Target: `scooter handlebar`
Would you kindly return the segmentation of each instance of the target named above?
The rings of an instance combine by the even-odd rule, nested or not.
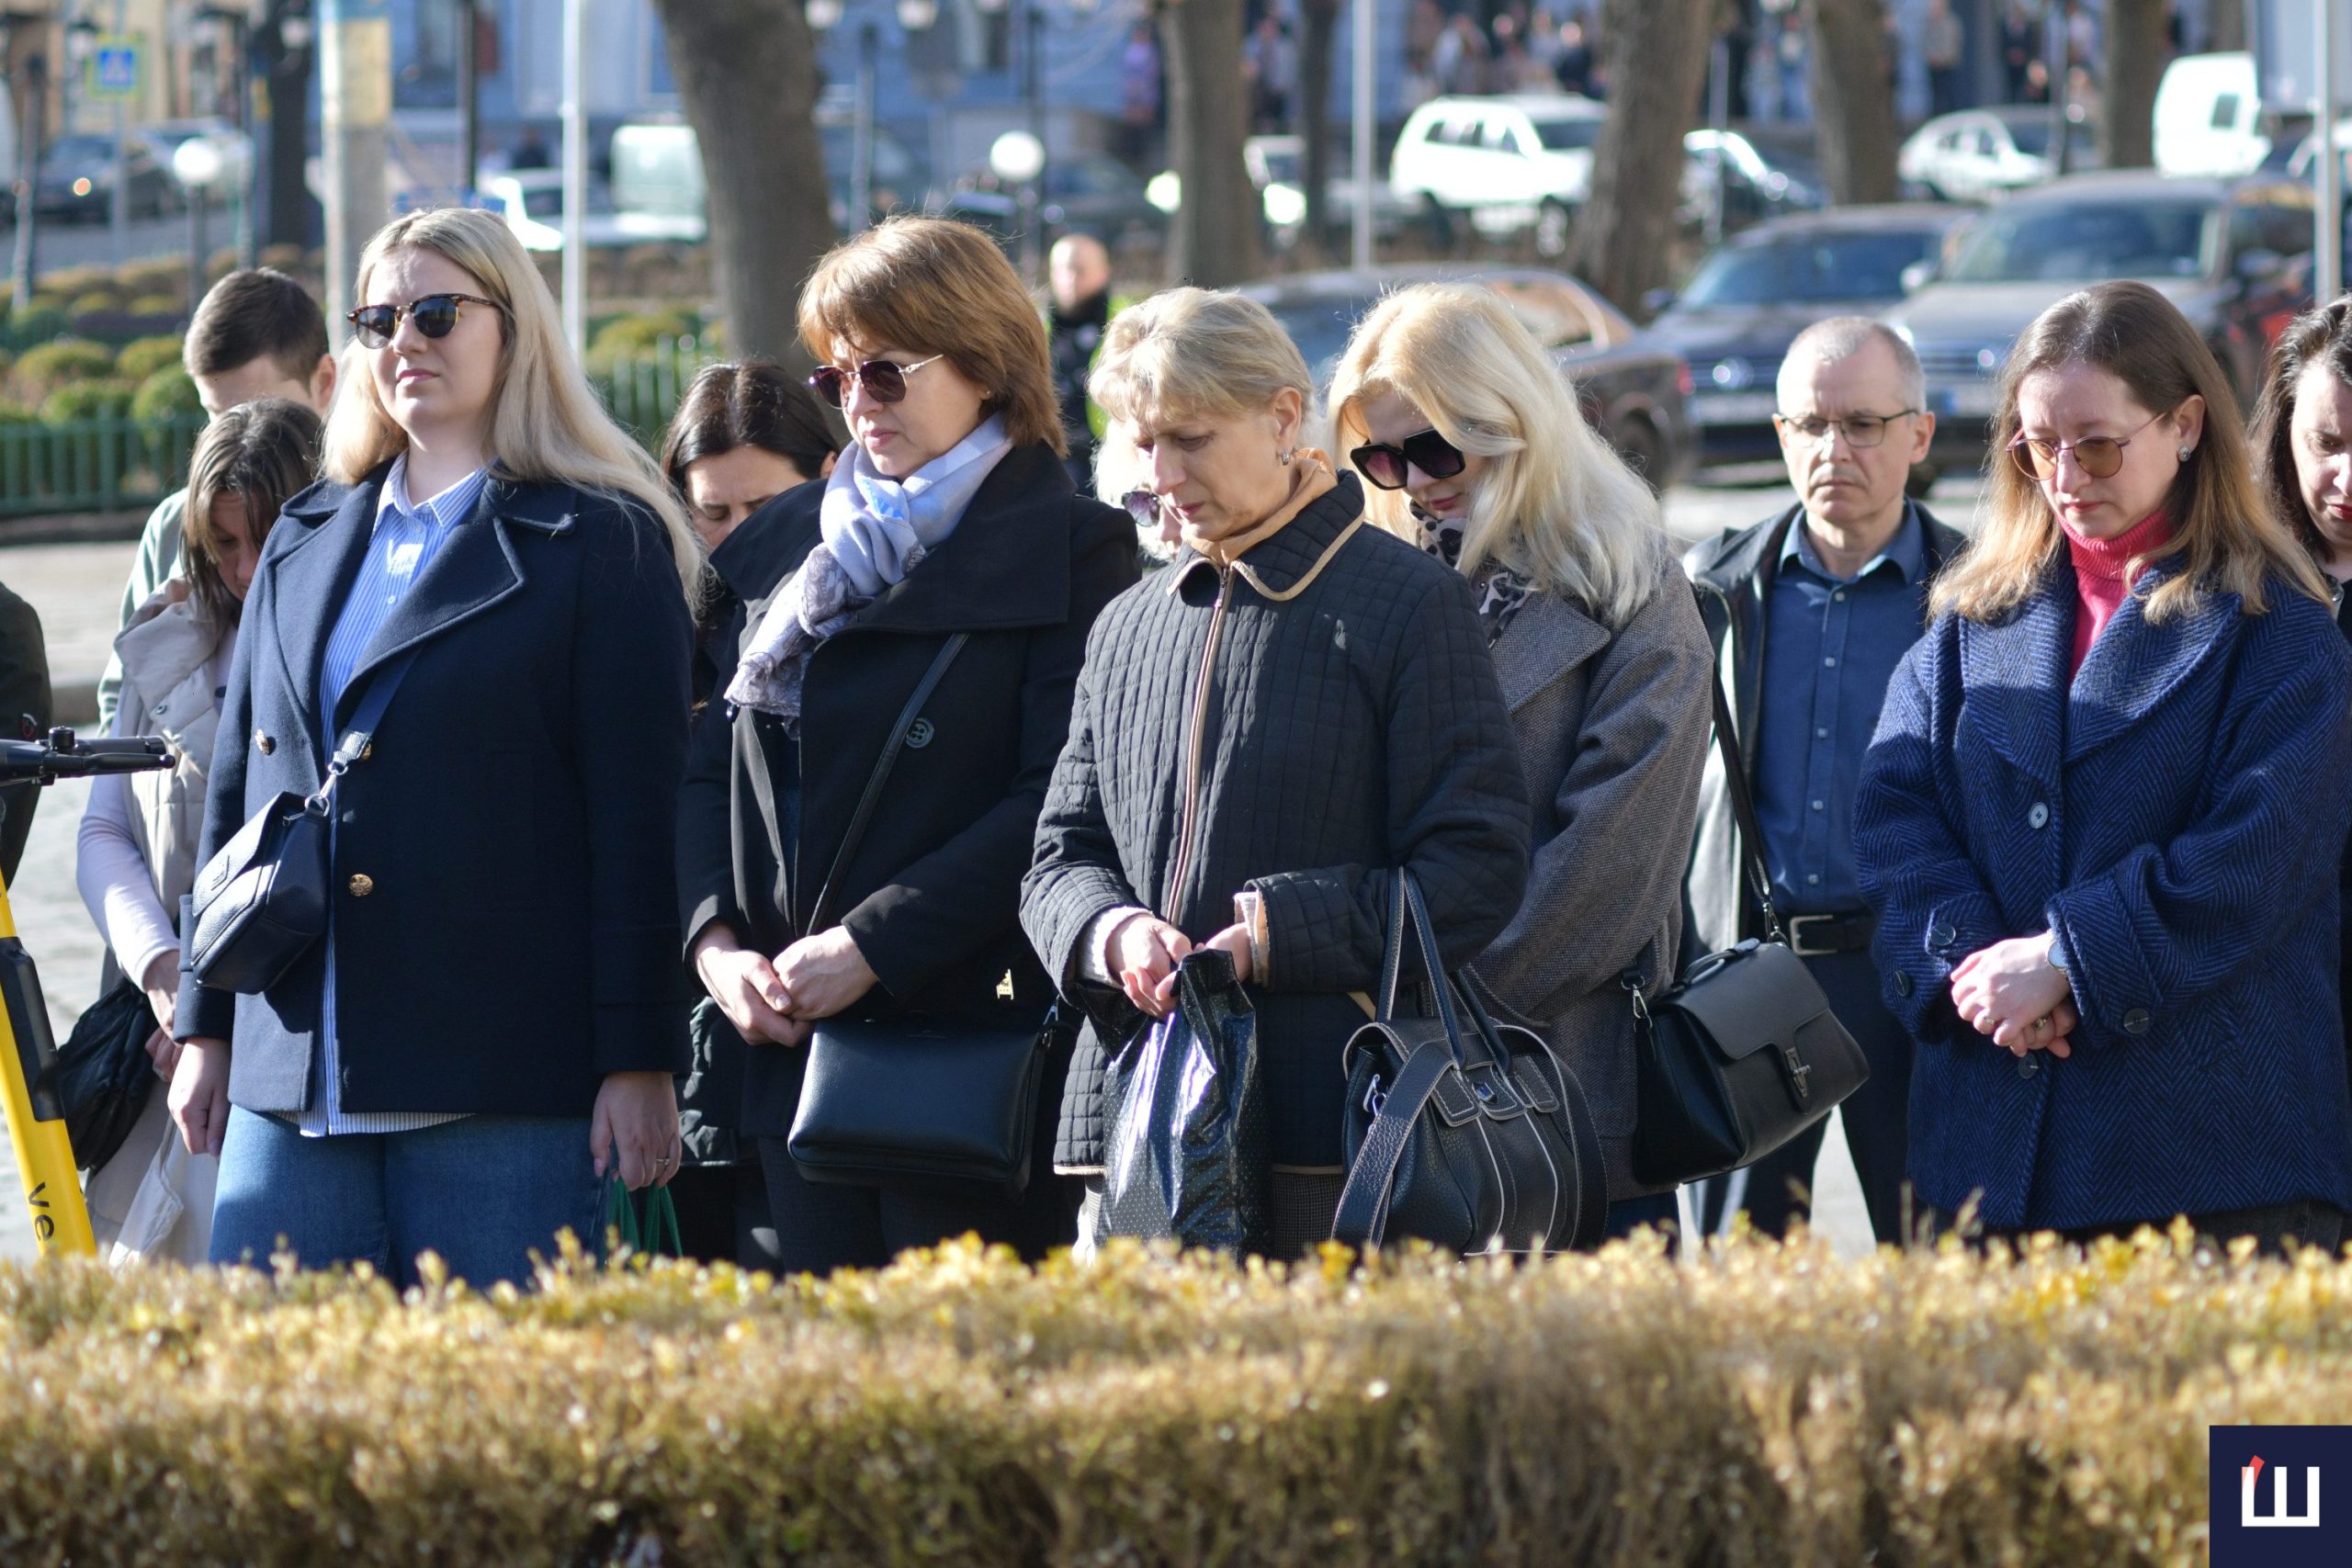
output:
[[[0,740],[0,783],[32,781],[45,785],[60,779],[128,773],[169,768],[175,763],[172,749],[163,737],[149,736],[82,739],[70,728],[53,728],[44,740]]]

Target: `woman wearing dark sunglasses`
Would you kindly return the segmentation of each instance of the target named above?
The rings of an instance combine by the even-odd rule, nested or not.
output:
[[[978,1188],[818,1184],[801,1177],[786,1145],[800,1102],[811,1027],[830,1019],[1036,1027],[1052,991],[1020,936],[1014,905],[1047,779],[1067,733],[1073,685],[1095,615],[1136,576],[1134,530],[1119,512],[1072,492],[1042,320],[1005,257],[981,231],[942,220],[893,220],[848,241],[822,260],[799,298],[800,337],[821,367],[810,384],[842,412],[853,436],[826,484],[789,491],[762,522],[782,575],[746,604],[741,655],[716,706],[698,726],[678,827],[684,938],[697,976],[749,1047],[741,1131],[757,1139],[783,1265],[795,1271],[882,1264],[899,1250],[972,1230],[1035,1257],[1069,1239],[1073,1204],[1042,1168],[1016,1204]],[[958,648],[911,722],[870,811],[860,809],[901,716],[951,643]],[[1038,1139],[1050,1140],[1064,1055],[1040,1097]]]
[[[2352,1199],[2352,1127],[2336,985],[2337,863],[2352,817],[2352,663],[2312,559],[2257,489],[2230,382],[2191,324],[2154,288],[2109,282],[2065,298],[2038,318],[2011,352],[1994,423],[1997,461],[1977,539],[1932,588],[1933,625],[1897,670],[1859,789],[1855,846],[1890,1006],[1919,1044],[1912,1088],[1910,1174],[1920,1201],[1946,1223],[1970,1204],[1985,1231],[2113,1235],[2186,1215],[2201,1235],[2335,1246]]]
[[[685,1066],[685,1020],[673,986],[672,819],[684,758],[691,631],[686,595],[701,560],[683,508],[644,451],[605,414],[565,346],[553,298],[510,231],[488,213],[446,209],[406,215],[378,233],[363,254],[321,483],[292,500],[267,536],[230,672],[198,862],[209,857],[279,792],[312,793],[367,705],[387,705],[334,794],[327,935],[264,994],[239,996],[185,980],[172,1105],[190,1145],[221,1153],[211,1256],[266,1260],[282,1236],[307,1266],[363,1260],[405,1282],[428,1247],[473,1284],[528,1278],[532,1250],[550,1255],[559,1231],[600,1236],[599,1179],[616,1170],[630,1188],[667,1180],[677,1167],[678,1124],[670,1076]]]
[[[1371,489],[1367,509],[1374,520],[1457,570],[1473,584],[1533,806],[1533,856],[1526,894],[1511,921],[1470,971],[1492,1010],[1543,1033],[1580,1081],[1599,1125],[1615,1229],[1672,1218],[1673,1203],[1632,1174],[1635,1122],[1634,1021],[1622,976],[1635,970],[1654,994],[1672,981],[1681,921],[1681,894],[1710,728],[1711,646],[1649,489],[1586,424],[1569,384],[1500,299],[1479,287],[1422,284],[1388,296],[1361,322],[1338,364],[1331,393],[1338,442]]]
[[[1506,712],[1469,590],[1458,575],[1365,522],[1362,485],[1303,441],[1314,386],[1299,351],[1263,306],[1237,295],[1179,288],[1114,318],[1091,378],[1091,397],[1113,419],[1107,472],[1147,471],[1151,499],[1181,540],[1172,567],[1110,608],[1091,647],[1021,903],[1023,920],[1050,971],[1090,1018],[1064,1100],[1057,1168],[1093,1179],[1104,1169],[1104,1064],[1136,1029],[1171,1010],[1177,964],[1197,946],[1228,953],[1255,1006],[1272,1124],[1272,1252],[1292,1256],[1329,1237],[1343,1182],[1341,1047],[1365,1016],[1350,994],[1376,991],[1393,869],[1414,872],[1449,965],[1472,958],[1510,919],[1526,874],[1526,798]]]

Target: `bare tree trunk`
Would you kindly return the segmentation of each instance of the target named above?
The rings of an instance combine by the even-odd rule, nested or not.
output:
[[[1165,268],[1170,281],[1216,288],[1250,280],[1260,273],[1260,199],[1248,175],[1242,147],[1249,125],[1246,95],[1239,66],[1242,40],[1242,0],[1185,0],[1167,7],[1162,30],[1167,43],[1172,163],[1181,181],[1181,203],[1170,228]],[[675,6],[695,0],[668,0]]]
[[[2107,17],[2106,75],[2101,100],[2099,140],[2106,164],[2110,168],[2153,166],[2153,114],[2157,86],[2167,58],[2164,0],[2109,0]]]
[[[2207,48],[2215,52],[2243,51],[2247,46],[2245,0],[2211,0],[2209,10],[2211,28]]]
[[[1685,162],[1683,139],[1696,122],[1698,96],[1709,56],[1712,0],[1610,0],[1604,11],[1606,55],[1611,84],[1607,117],[1593,152],[1591,183],[1577,221],[1571,248],[1579,276],[1622,309],[1635,310],[1644,294],[1667,283]]]
[[[1817,151],[1831,200],[1840,205],[1891,201],[1898,197],[1898,133],[1886,63],[1883,0],[1805,0],[1810,62],[1810,83],[1815,115]]]
[[[1297,128],[1304,140],[1303,173],[1306,202],[1304,256],[1317,256],[1324,253],[1330,236],[1329,197],[1332,141],[1329,107],[1332,61],[1339,0],[1302,0]]]
[[[815,262],[834,241],[821,146],[813,118],[817,84],[810,34],[797,0],[653,0],[667,34],[673,74],[700,147],[708,195],[708,242],[731,355],[768,356],[796,368],[808,362],[795,331],[798,288]]]

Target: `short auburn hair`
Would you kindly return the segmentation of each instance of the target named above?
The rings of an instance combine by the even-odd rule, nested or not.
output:
[[[1045,445],[1066,456],[1068,446],[1054,390],[1047,337],[1041,312],[995,242],[976,227],[946,219],[901,217],[887,220],[834,248],[820,260],[800,294],[797,326],[803,345],[820,365],[831,362],[835,339],[920,355],[941,355],[987,394],[984,413],[1003,415],[1008,436],[1014,445]]]

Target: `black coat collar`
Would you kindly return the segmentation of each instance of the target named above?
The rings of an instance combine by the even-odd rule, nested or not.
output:
[[[900,582],[889,587],[841,634],[874,631],[916,634],[1018,629],[1061,624],[1069,618],[1072,482],[1060,459],[1046,446],[1033,443],[1008,451],[978,490],[951,535]],[[787,492],[769,504],[776,513],[761,552],[775,574],[748,605],[747,628],[756,628],[776,590],[819,542],[823,484],[812,483]],[[764,508],[742,525],[748,529],[766,516]]]
[[[1238,562],[1254,586],[1271,597],[1288,598],[1322,567],[1341,538],[1364,517],[1362,484],[1352,472],[1340,473],[1334,487],[1304,507],[1291,522],[1248,550]],[[1216,572],[1209,558],[1188,550],[1174,570],[1169,591],[1182,592],[1187,581],[1198,572]]]

